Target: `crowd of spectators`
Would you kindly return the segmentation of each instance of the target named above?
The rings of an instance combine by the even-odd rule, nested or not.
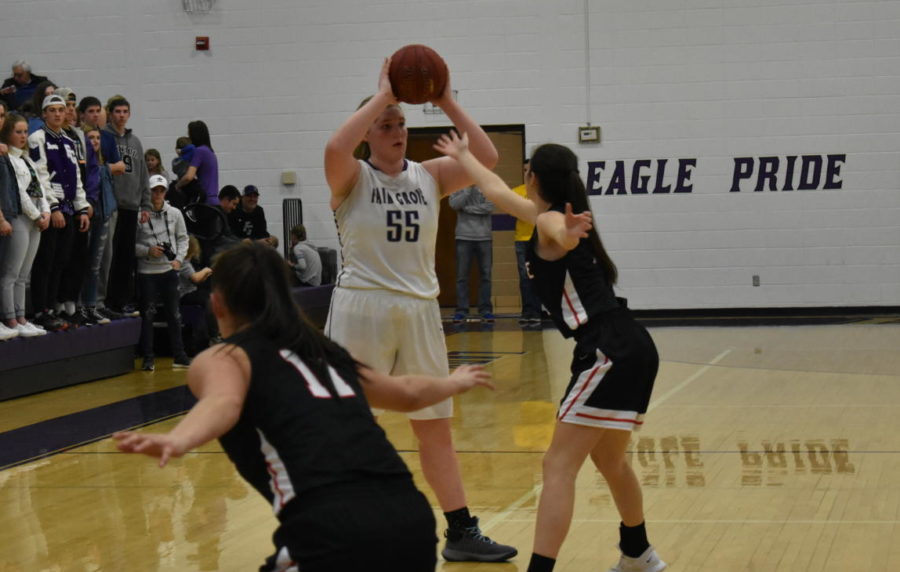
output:
[[[182,337],[179,308],[182,298],[208,310],[209,262],[215,253],[242,240],[258,240],[276,248],[278,239],[269,234],[257,187],[249,184],[242,194],[232,184],[219,189],[219,170],[208,127],[203,121],[190,121],[186,136],[178,137],[170,176],[157,149],[146,149],[128,124],[133,110],[126,96],[114,95],[103,105],[98,97],[88,96],[79,99],[74,92],[32,72],[26,60],[15,61],[11,76],[0,86],[0,341],[104,324],[113,320],[142,316],[143,323],[140,347],[144,370],[154,370],[153,322],[161,307],[165,310],[175,367],[190,363]],[[221,219],[217,236],[190,236],[192,217],[184,214],[198,203]],[[209,315],[195,330],[191,346],[196,349],[219,335]]]

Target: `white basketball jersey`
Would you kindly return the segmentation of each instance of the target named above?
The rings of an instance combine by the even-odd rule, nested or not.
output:
[[[357,183],[335,212],[335,216],[341,247],[343,266],[337,280],[337,286],[361,289],[385,289],[428,299],[435,299],[440,291],[435,269],[435,254],[440,198],[435,180],[420,163],[405,161],[406,168],[396,177],[389,176],[360,160],[360,173]]]

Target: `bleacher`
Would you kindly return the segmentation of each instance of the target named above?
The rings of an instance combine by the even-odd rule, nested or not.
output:
[[[102,325],[84,327],[37,337],[17,338],[0,343],[0,401],[99,379],[121,375],[133,371],[136,346],[140,338],[141,318],[129,318]],[[326,321],[337,271],[337,252],[332,248],[318,247],[323,264],[322,285],[317,287],[293,288],[293,296],[314,325],[322,330]],[[299,199],[285,199],[285,233],[289,232],[289,228],[302,220],[302,208]],[[182,319],[186,330],[194,327],[197,322],[204,319],[203,309],[195,306],[182,306]],[[157,350],[163,356],[167,348],[167,340],[158,339]],[[165,336],[165,322],[158,322],[155,334]],[[290,240],[286,233],[285,241],[289,246]]]
[[[115,376],[132,371],[134,367],[134,348],[140,337],[140,317],[113,321],[109,324],[52,333],[43,336],[24,338],[17,338],[0,343],[0,400],[4,400],[103,378]]]

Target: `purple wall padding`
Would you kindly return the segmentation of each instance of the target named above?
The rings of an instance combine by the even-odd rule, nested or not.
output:
[[[49,333],[44,336],[25,338],[16,338],[0,343],[0,370],[14,369],[58,360],[80,355],[85,355],[137,344],[140,336],[140,317],[113,321],[109,324],[78,328],[71,331]]]
[[[326,321],[329,309],[332,294],[335,284],[325,284],[317,287],[292,288],[292,292],[294,299],[303,310],[306,315],[311,322],[320,329],[323,329]]]

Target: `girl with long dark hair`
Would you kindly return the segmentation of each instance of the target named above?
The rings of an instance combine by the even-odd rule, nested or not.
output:
[[[114,435],[120,450],[158,457],[161,465],[217,437],[240,474],[271,503],[280,524],[274,535],[276,551],[261,570],[314,572],[383,569],[414,572],[435,569],[435,519],[426,498],[415,488],[410,472],[371,415],[369,405],[402,411],[416,410],[478,385],[490,386],[487,373],[479,366],[462,366],[446,379],[411,375],[396,377],[382,374],[354,361],[347,352],[311,325],[293,301],[288,280],[289,267],[273,249],[259,243],[244,243],[221,254],[213,265],[211,304],[225,341],[197,355],[188,373],[188,385],[199,401],[169,434],[124,432]]]
[[[532,155],[526,174],[527,200],[510,190],[499,176],[486,169],[468,149],[468,138],[454,133],[442,136],[435,148],[460,162],[489,200],[503,210],[536,226],[526,254],[531,283],[563,336],[575,338],[571,379],[561,402],[554,435],[543,462],[543,488],[538,509],[534,546],[528,572],[551,572],[572,520],[576,476],[588,455],[605,478],[621,517],[619,546],[623,555],[610,572],[658,572],[667,567],[650,545],[645,530],[641,486],[625,456],[632,431],[638,430],[643,423],[659,364],[658,352],[648,332],[633,319],[623,299],[616,297],[613,290],[618,272],[593,225],[586,191],[579,174],[577,158],[569,148],[554,144],[541,145]]]

